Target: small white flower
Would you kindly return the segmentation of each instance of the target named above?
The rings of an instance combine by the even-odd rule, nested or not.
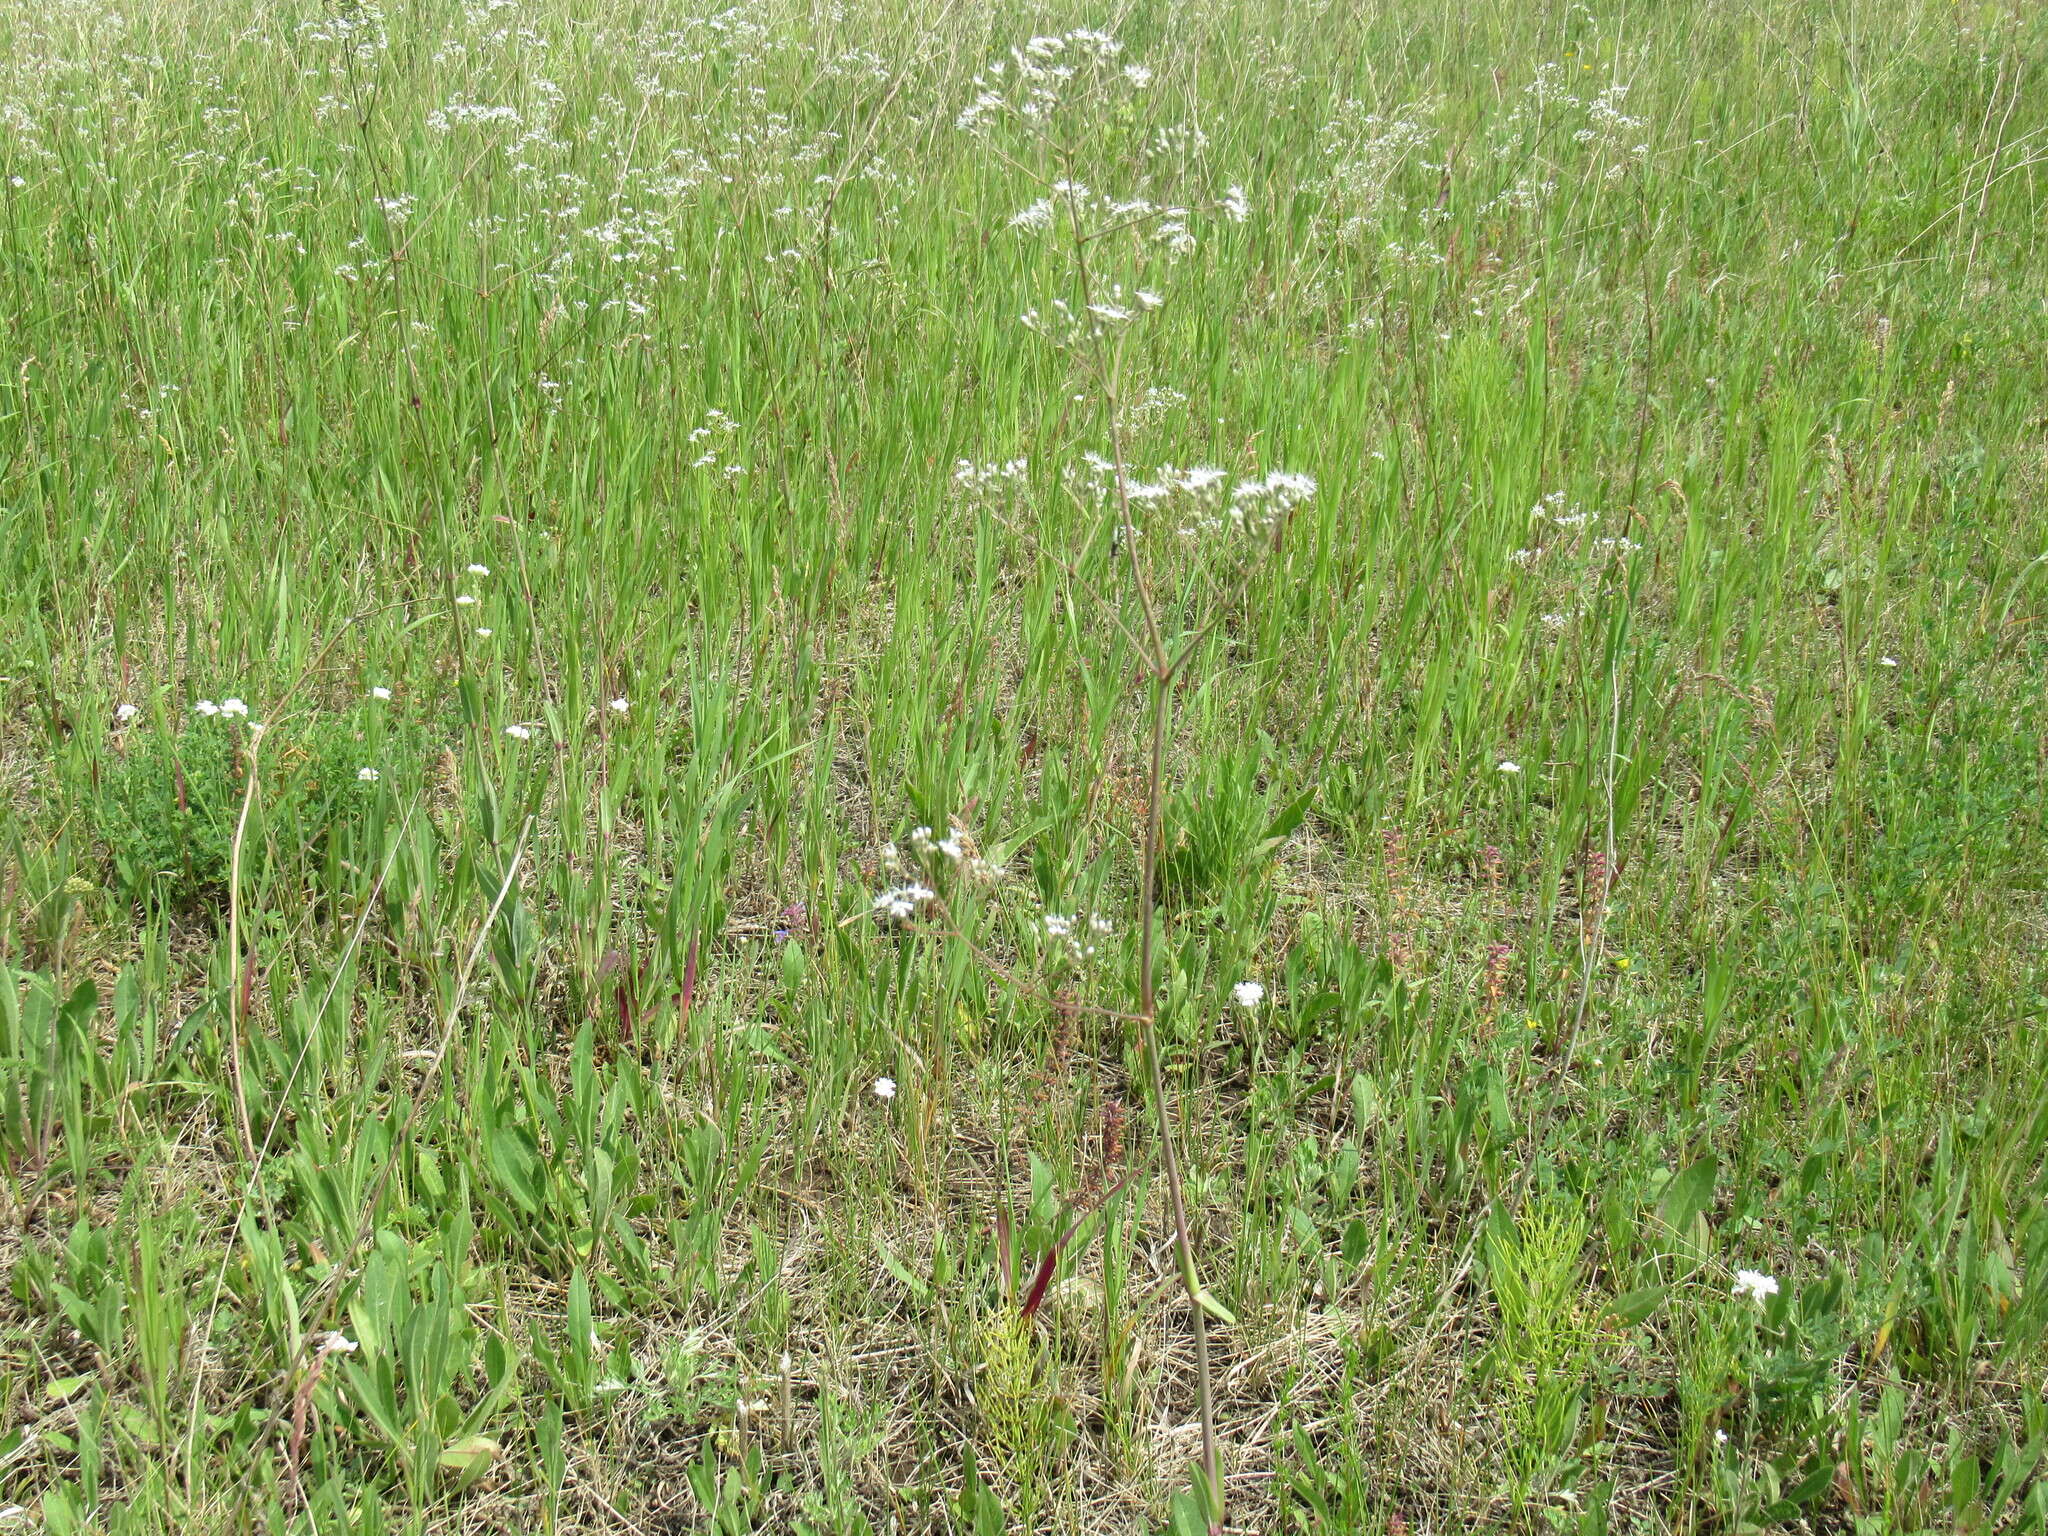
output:
[[[218,706],[210,700],[201,699],[194,706],[194,711],[202,716],[209,717],[217,716],[220,712]]]
[[[1512,760],[1503,759],[1497,765],[1497,772],[1506,775],[1518,775],[1523,771],[1520,764]]]
[[[488,639],[494,634],[492,628],[480,626],[476,628],[475,632],[478,637]]]
[[[1879,665],[1888,668],[1896,668],[1899,664],[1896,658],[1889,655],[1879,657]]]
[[[1718,1429],[1715,1432],[1715,1440],[1717,1444],[1724,1445],[1728,1443],[1729,1437],[1726,1431]]]
[[[464,593],[457,596],[454,600],[458,606],[471,606],[477,602],[477,598],[472,594]]]
[[[893,1099],[897,1091],[897,1084],[892,1078],[884,1076],[876,1078],[871,1086],[871,1092],[879,1099],[886,1101]]]
[[[268,728],[267,724],[260,722],[252,722],[249,727],[251,738],[260,738]]]
[[[219,713],[224,717],[234,716],[247,717],[249,712],[247,704],[238,698],[231,698],[222,701],[219,707]]]
[[[115,712],[115,718],[118,722],[125,723],[133,719],[140,713],[139,708],[131,703],[124,703],[118,706]]]
[[[1260,982],[1253,980],[1245,980],[1235,984],[1232,990],[1233,999],[1237,1006],[1248,1011],[1257,1009],[1264,1000],[1266,990]]]
[[[488,577],[491,573],[488,566],[478,563],[471,563],[465,568],[468,574],[480,577]]]
[[[365,766],[358,769],[357,777],[360,782],[369,783],[379,782],[380,776],[379,770],[374,767]]]
[[[529,727],[517,724],[505,726],[504,734],[516,740],[525,741],[531,739],[532,731]]]
[[[356,1353],[360,1345],[339,1332],[331,1331],[317,1336],[313,1341],[316,1353],[322,1356],[334,1353]]]
[[[1769,1274],[1757,1270],[1741,1269],[1737,1271],[1735,1284],[1731,1289],[1731,1294],[1738,1297],[1747,1296],[1761,1305],[1769,1297],[1779,1293],[1780,1287],[1778,1280]]]
[[[623,696],[611,700],[609,706],[614,712],[624,715],[628,712],[630,705],[629,700]]]
[[[394,697],[391,688],[380,686],[375,686],[370,689],[370,696],[373,700],[382,701],[389,701]]]
[[[920,906],[934,898],[936,893],[919,882],[889,888],[879,893],[871,902],[871,911],[882,922],[904,922],[913,917]]]

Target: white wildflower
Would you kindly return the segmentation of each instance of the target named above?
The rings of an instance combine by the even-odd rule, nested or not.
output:
[[[531,728],[520,724],[512,724],[504,728],[504,734],[516,740],[525,741],[530,739],[533,734]]]
[[[1738,1297],[1749,1297],[1761,1306],[1768,1297],[1780,1293],[1779,1280],[1768,1274],[1757,1270],[1741,1269],[1737,1271],[1735,1283],[1731,1289],[1731,1294]]]
[[[876,1078],[871,1085],[871,1092],[879,1099],[885,1101],[893,1099],[897,1091],[897,1084],[893,1078],[884,1076]]]
[[[1049,228],[1054,221],[1054,207],[1048,199],[1041,199],[1016,212],[1009,220],[1009,228],[1036,232]]]
[[[394,697],[391,688],[380,686],[373,686],[369,692],[370,699],[377,701],[389,701]]]
[[[889,888],[877,894],[871,904],[871,911],[878,921],[886,923],[901,923],[912,919],[921,905],[935,898],[936,892],[919,883],[912,883]]]
[[[356,778],[361,782],[368,783],[378,782],[380,778],[379,770],[374,767],[366,766],[359,768]]]
[[[1265,998],[1266,990],[1262,983],[1255,980],[1242,980],[1232,988],[1232,997],[1237,1006],[1248,1011],[1257,1009]]]

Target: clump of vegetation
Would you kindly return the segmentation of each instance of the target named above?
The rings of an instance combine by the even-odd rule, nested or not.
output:
[[[137,731],[108,761],[91,804],[92,819],[118,889],[131,900],[177,907],[216,897],[226,889],[245,781],[241,757],[247,741],[214,720],[201,719],[194,727],[178,731]]]
[[[0,280],[11,328],[0,415],[0,1533],[571,1531],[1114,1533],[2048,1531],[2048,970],[2044,970],[2048,513],[2041,445],[2048,13],[1963,0],[1329,6],[1250,0],[1088,10],[599,0],[260,0],[241,6],[75,0],[0,10]]]

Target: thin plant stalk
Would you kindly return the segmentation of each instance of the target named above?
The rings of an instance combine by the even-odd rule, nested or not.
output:
[[[1141,851],[1138,1030],[1152,1104],[1159,1128],[1161,1159],[1174,1221],[1174,1245],[1178,1269],[1192,1311],[1202,1449],[1201,1495],[1209,1533],[1218,1536],[1224,1523],[1225,1504],[1207,1324],[1209,1309],[1219,1306],[1199,1280],[1187,1210],[1184,1181],[1174,1140],[1157,1031],[1157,881],[1163,835],[1166,736],[1170,720],[1169,695],[1179,668],[1196,652],[1190,645],[1177,660],[1166,644],[1149,578],[1139,552],[1129,496],[1122,423],[1120,348],[1105,347],[1108,357],[1096,359],[1109,425],[1121,543],[1143,619],[1142,640],[1150,699],[1145,828]],[[1085,313],[1094,300],[1094,288],[1072,175],[1066,179],[1074,251]]]

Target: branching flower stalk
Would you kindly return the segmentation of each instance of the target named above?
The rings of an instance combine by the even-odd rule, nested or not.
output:
[[[1119,536],[1142,619],[1140,636],[1150,701],[1144,835],[1141,850],[1137,1025],[1152,1105],[1159,1129],[1161,1161],[1173,1214],[1175,1255],[1182,1283],[1191,1306],[1202,1444],[1200,1492],[1210,1536],[1222,1531],[1225,1503],[1208,1334],[1209,1316],[1228,1323],[1236,1319],[1202,1284],[1197,1270],[1182,1172],[1174,1138],[1157,1029],[1157,885],[1163,838],[1166,739],[1170,721],[1170,691],[1177,677],[1198,651],[1200,635],[1190,638],[1175,657],[1161,629],[1157,602],[1139,549],[1129,494],[1129,475],[1124,446],[1121,332],[1115,341],[1100,333],[1094,364],[1108,421]],[[1096,303],[1096,286],[1088,260],[1088,240],[1079,211],[1069,192],[1074,255],[1084,308]]]

